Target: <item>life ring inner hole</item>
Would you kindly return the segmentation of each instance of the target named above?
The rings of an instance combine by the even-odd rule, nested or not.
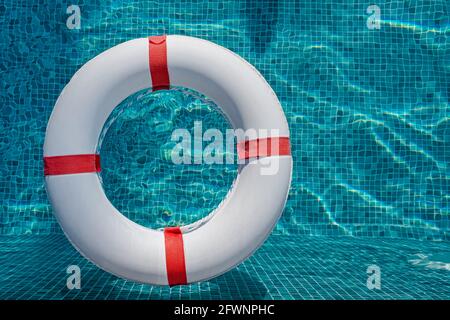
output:
[[[150,89],[140,91],[127,98],[114,109],[103,127],[97,149],[101,157],[102,170],[99,174],[106,195],[111,202],[124,216],[141,225],[154,229],[159,229],[164,227],[189,225],[207,216],[218,207],[229,191],[238,173],[238,167],[235,154],[231,156],[226,147],[227,130],[232,130],[232,126],[214,102],[198,92],[189,89],[176,87],[169,90],[162,90],[154,92]],[[205,140],[205,134],[210,128],[222,133],[222,154],[219,148],[213,148],[210,141]],[[184,138],[174,139],[184,132],[189,134],[190,143]],[[234,156],[233,164],[227,160]],[[233,145],[234,153],[236,144],[234,140]],[[222,162],[217,161],[222,157]]]

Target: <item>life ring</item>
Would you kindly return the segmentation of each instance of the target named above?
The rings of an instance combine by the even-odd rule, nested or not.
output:
[[[126,279],[155,285],[180,285],[210,279],[231,269],[248,257],[262,244],[272,230],[284,207],[290,185],[292,169],[288,124],[279,102],[272,89],[254,67],[231,51],[205,40],[184,36],[171,35],[136,39],[118,45],[98,55],[78,70],[60,94],[48,123],[44,147],[44,172],[47,192],[58,221],[70,242],[85,257],[106,271]],[[204,220],[192,225],[155,230],[138,225],[121,214],[108,200],[103,190],[98,174],[100,170],[100,157],[96,152],[99,137],[105,121],[115,107],[128,96],[146,88],[167,89],[172,85],[194,89],[212,99],[222,110],[234,128],[264,130],[270,134],[260,134],[252,140],[237,141],[239,158],[248,160],[246,164],[240,166],[238,175],[228,195],[218,208]],[[276,174],[262,175],[263,161],[279,161]],[[276,152],[262,151],[258,147],[262,141],[280,145]],[[278,131],[279,135],[270,137],[272,130]]]

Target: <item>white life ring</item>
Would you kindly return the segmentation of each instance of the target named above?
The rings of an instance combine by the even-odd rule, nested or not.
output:
[[[44,147],[44,160],[46,188],[57,219],[68,239],[81,254],[104,270],[121,277],[139,282],[160,285],[178,285],[210,279],[231,269],[248,257],[262,244],[274,227],[284,207],[291,181],[292,161],[290,153],[288,124],[279,102],[272,89],[255,68],[231,51],[207,41],[191,37],[171,35],[136,39],[118,45],[96,56],[77,71],[60,95],[48,123]],[[257,148],[246,149],[248,141],[238,141],[238,147],[247,152],[248,163],[240,166],[238,175],[227,197],[206,220],[192,225],[155,230],[138,225],[121,214],[106,197],[97,173],[100,169],[99,155],[95,154],[100,134],[106,119],[117,105],[130,95],[146,88],[163,89],[171,85],[194,89],[212,99],[222,110],[234,128],[252,129],[278,130],[279,136],[259,135],[254,141],[276,141],[281,143],[279,153],[260,153]],[[278,161],[278,171],[270,176],[261,174],[263,156],[265,161]]]

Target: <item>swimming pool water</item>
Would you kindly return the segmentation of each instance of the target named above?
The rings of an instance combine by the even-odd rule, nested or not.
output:
[[[433,254],[439,253],[450,258],[450,250],[447,243],[409,239],[390,239],[374,238],[369,241],[365,238],[296,235],[292,236],[274,235],[249,259],[231,271],[212,280],[185,286],[150,286],[120,279],[100,269],[79,255],[62,234],[15,236],[0,236],[0,246],[2,250],[0,257],[0,299],[203,299],[398,299],[450,299],[450,261],[444,266],[432,258]],[[81,290],[70,290],[66,288],[67,267],[74,264],[81,268]],[[381,273],[381,289],[371,289],[367,287],[367,268],[372,265],[380,266]]]
[[[58,96],[77,69],[100,52],[129,39],[164,33],[190,35],[215,42],[239,54],[259,70],[276,92],[290,125],[294,167],[292,184],[285,210],[273,233],[278,238],[313,242],[317,239],[333,239],[344,254],[329,259],[342,259],[351,248],[346,241],[363,241],[375,249],[391,245],[391,249],[378,251],[382,256],[394,254],[395,238],[424,248],[423,255],[434,245],[444,251],[450,236],[450,119],[450,3],[445,0],[384,0],[369,2],[361,0],[285,1],[120,1],[116,0],[76,1],[81,10],[81,29],[68,29],[66,25],[68,3],[59,0],[21,1],[2,0],[0,4],[0,110],[0,234],[16,246],[14,250],[51,243],[55,238],[64,250],[61,255],[76,256],[65,244],[45,192],[43,176],[42,149],[47,121]],[[178,223],[190,223],[205,215],[216,206],[226,194],[236,174],[236,166],[224,165],[171,166],[166,160],[171,131],[178,127],[191,129],[194,121],[201,120],[211,127],[225,128],[229,126],[210,101],[191,92],[181,89],[130,97],[116,110],[101,146],[104,188],[110,200],[130,218],[144,225],[157,227]],[[259,279],[279,294],[266,297],[329,297],[318,288],[286,289],[269,281],[283,275],[275,272]],[[435,286],[443,287],[440,278],[448,279],[448,272],[440,270],[438,276],[427,279],[428,268],[416,269],[417,279],[424,279],[422,297],[438,298]],[[298,243],[288,241],[282,251],[270,245],[243,266],[251,270],[284,250],[298,252]],[[322,274],[329,267],[302,260],[300,253],[284,261],[294,266]],[[375,3],[381,10],[380,29],[367,28],[367,7]],[[9,279],[16,279],[14,272],[26,258],[19,255],[7,266]],[[405,284],[384,297],[404,297]],[[105,273],[88,272],[98,282],[109,277]],[[116,280],[132,296],[134,285]],[[47,288],[46,297],[69,297]],[[325,247],[316,246],[317,254],[326,249],[328,240],[316,240]],[[200,285],[191,287],[193,296],[202,296]],[[343,297],[361,297],[357,290],[349,290]],[[388,267],[400,274],[404,264]],[[10,252],[0,254],[3,268]],[[234,282],[234,274],[216,281]],[[295,270],[291,279],[306,279]],[[339,276],[339,270],[336,261],[331,267]],[[448,289],[441,289],[440,294],[449,297]],[[10,284],[3,275],[2,288]],[[100,297],[104,291],[91,288]],[[428,244],[414,240],[435,240]],[[56,258],[48,262],[55,268]]]
[[[194,128],[201,124],[202,134],[211,129],[216,129],[224,135],[231,126],[211,100],[191,90],[175,88],[170,91],[153,92],[149,89],[133,95],[120,104],[111,114],[104,127],[97,152],[101,155],[102,170],[101,174],[102,184],[107,197],[119,211],[132,220],[142,225],[155,229],[171,226],[187,225],[207,216],[225,197],[237,175],[237,164],[193,164],[194,157],[203,154],[204,148],[194,148]],[[189,150],[185,150],[189,157],[191,164],[175,164],[172,160],[172,153],[179,140],[172,140],[172,132],[176,129],[186,129],[192,137]]]

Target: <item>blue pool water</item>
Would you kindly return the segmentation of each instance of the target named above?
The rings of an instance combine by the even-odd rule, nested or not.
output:
[[[154,93],[149,89],[136,93],[121,103],[111,114],[104,127],[97,152],[101,155],[103,169],[101,175],[104,189],[107,196],[121,213],[139,224],[156,229],[169,226],[190,224],[206,216],[224,199],[237,175],[237,164],[176,164],[172,161],[172,153],[179,140],[172,141],[172,132],[176,129],[187,129],[192,137],[189,150],[191,163],[194,156],[202,155],[203,148],[194,149],[194,127],[198,127],[200,122],[203,134],[209,129],[216,129],[224,135],[231,126],[213,102],[205,97],[191,90],[175,88],[169,91],[162,91]]]
[[[61,1],[23,1],[1,0],[0,5],[0,109],[0,243],[0,298],[268,298],[450,298],[448,261],[450,233],[450,2],[445,0],[315,1],[193,1],[75,1],[81,10],[81,29],[69,29],[66,25],[68,3]],[[256,255],[235,270],[215,280],[182,288],[164,289],[130,283],[108,275],[83,259],[67,243],[54,217],[45,192],[43,176],[42,149],[47,122],[58,95],[77,69],[100,52],[129,39],[166,33],[189,35],[213,41],[239,54],[259,70],[276,92],[290,125],[294,167],[292,184],[285,210],[270,239]],[[125,100],[111,116],[99,147],[102,158],[102,178],[106,194],[114,205],[133,221],[151,227],[190,223],[206,215],[219,204],[229,189],[237,173],[236,165],[173,165],[167,158],[171,132],[178,127],[192,130],[195,121],[202,121],[205,128],[227,129],[229,125],[210,100],[194,92],[179,88],[175,90],[153,93],[144,91]],[[80,264],[88,277],[81,293],[68,292],[64,285],[66,265]],[[387,276],[381,291],[367,290],[365,268],[371,264],[378,264]],[[369,29],[367,6],[377,4],[381,12],[380,29]],[[36,270],[40,279],[34,279],[26,272]]]

